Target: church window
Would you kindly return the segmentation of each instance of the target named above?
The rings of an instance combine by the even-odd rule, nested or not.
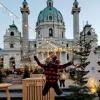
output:
[[[50,22],[52,20],[52,16],[50,14],[49,18]]]
[[[87,35],[91,35],[91,32],[89,31],[88,30]]]
[[[75,5],[75,8],[78,8],[78,5]]]
[[[14,36],[14,32],[12,32],[11,31],[10,36]]]
[[[62,31],[62,39],[64,37],[64,33]]]
[[[67,54],[67,60],[69,60],[69,54]]]
[[[49,2],[49,6],[51,6],[51,2]]]
[[[36,47],[36,44],[34,44],[34,47]]]
[[[24,8],[26,8],[26,5],[24,5]]]
[[[49,37],[53,37],[53,29],[51,27],[49,30]]]
[[[10,44],[10,48],[14,48],[14,45],[12,44]]]
[[[68,47],[68,44],[66,44],[66,47]]]
[[[40,37],[40,31],[38,31],[38,37]]]

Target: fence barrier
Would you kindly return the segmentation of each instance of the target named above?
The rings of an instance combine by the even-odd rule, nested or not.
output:
[[[43,77],[38,78],[40,77],[36,78],[38,77],[35,78],[35,77],[31,78],[27,78],[22,80],[23,92],[23,100],[54,100],[54,90],[51,88],[47,95],[45,96],[42,95],[42,91],[45,83],[45,78]]]

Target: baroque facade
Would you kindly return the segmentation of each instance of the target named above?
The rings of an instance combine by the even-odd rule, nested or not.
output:
[[[95,40],[91,43],[95,43],[97,46],[97,36],[95,33],[94,29],[87,23],[83,29],[82,33],[81,31],[80,33],[79,26],[79,14],[81,10],[77,1],[78,0],[75,0],[72,7],[73,23],[73,39],[67,39],[65,36],[65,25],[63,17],[60,11],[55,8],[53,2],[53,0],[47,0],[47,6],[41,11],[40,12],[37,19],[36,26],[35,31],[36,29],[36,39],[33,41],[29,40],[29,33],[28,17],[30,13],[27,1],[25,0],[24,0],[20,9],[20,10],[22,14],[22,32],[19,32],[17,27],[14,23],[14,21],[12,25],[9,25],[9,27],[6,31],[6,33],[4,36],[4,46],[2,58],[3,58],[3,66],[4,68],[8,68],[12,67],[19,68],[21,63],[21,60],[26,57],[26,58],[29,57],[32,64],[34,64],[34,55],[37,55],[41,61],[42,63],[46,57],[53,53],[56,53],[62,64],[72,59],[73,57],[73,49],[78,48],[74,46],[77,42],[80,36],[79,32],[80,34],[84,33],[84,29],[86,34],[87,33],[86,37],[90,37],[86,39],[89,40],[90,39]]]

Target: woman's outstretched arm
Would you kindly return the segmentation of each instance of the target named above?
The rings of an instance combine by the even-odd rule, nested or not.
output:
[[[36,61],[39,66],[44,68],[45,65],[41,63],[37,57],[38,56],[34,56],[34,60]]]
[[[51,66],[55,66],[55,68],[58,67],[56,68],[62,69],[72,65],[74,65],[72,61],[69,62],[61,65],[53,63],[51,63]]]

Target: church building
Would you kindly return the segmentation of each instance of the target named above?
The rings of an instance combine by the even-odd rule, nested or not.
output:
[[[22,15],[22,32],[19,32],[17,25],[13,22],[11,26],[10,24],[4,36],[4,46],[2,58],[3,58],[3,67],[6,68],[11,68],[11,67],[15,68],[19,68],[23,59],[25,60],[25,58],[29,60],[31,64],[33,64],[35,63],[34,59],[34,55],[37,55],[41,62],[44,63],[44,59],[53,53],[57,54],[57,55],[61,62],[61,64],[67,62],[73,58],[73,50],[78,48],[77,47],[76,45],[79,39],[80,35],[80,33],[83,34],[85,31],[86,35],[87,41],[93,40],[92,44],[98,45],[97,42],[97,36],[92,26],[87,23],[86,24],[84,27],[82,32],[81,33],[79,29],[79,15],[81,10],[79,4],[77,0],[74,1],[72,6],[72,10],[71,13],[73,17],[73,39],[69,39],[65,37],[65,33],[66,31],[65,27],[65,23],[62,15],[60,11],[54,7],[54,3],[53,0],[47,0],[47,4],[45,8],[42,10],[40,12],[37,19],[36,26],[34,29],[36,30],[36,39],[33,41],[32,42],[29,38],[29,30],[28,17],[30,13],[28,2],[25,0],[24,0],[20,9],[20,11]]]

